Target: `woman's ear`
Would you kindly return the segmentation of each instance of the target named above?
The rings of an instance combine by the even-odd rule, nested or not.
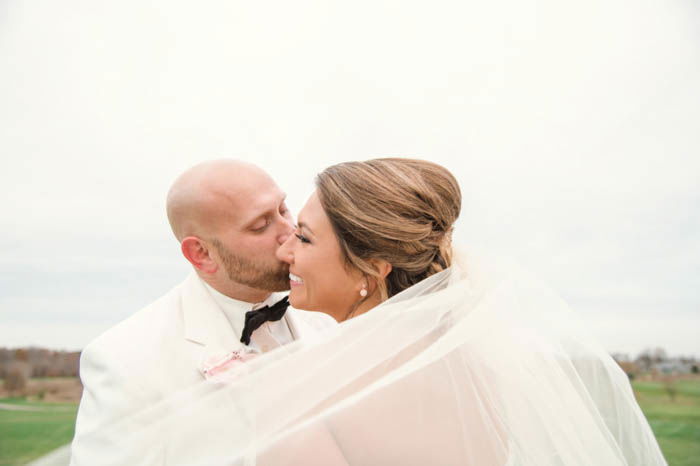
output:
[[[183,239],[181,243],[181,250],[184,256],[197,270],[207,274],[214,274],[218,270],[218,266],[215,260],[211,256],[210,251],[201,239],[194,236],[190,236]]]
[[[372,266],[379,274],[380,278],[384,279],[388,276],[392,269],[392,265],[388,262],[382,259],[369,259],[368,261]]]

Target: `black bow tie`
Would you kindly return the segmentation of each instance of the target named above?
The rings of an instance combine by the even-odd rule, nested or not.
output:
[[[271,306],[266,306],[260,309],[246,312],[245,317],[245,322],[240,341],[246,345],[250,345],[250,340],[252,333],[256,330],[263,324],[268,321],[278,321],[283,317],[289,304],[288,297],[286,295],[283,299]]]

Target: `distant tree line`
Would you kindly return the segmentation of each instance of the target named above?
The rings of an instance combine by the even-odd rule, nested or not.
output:
[[[80,352],[57,351],[40,348],[29,347],[16,349],[0,348],[0,378],[3,382],[2,387],[10,396],[24,393],[29,378],[54,377],[77,377],[79,372],[79,364]]]
[[[24,376],[29,378],[38,377],[64,377],[77,376],[79,372],[79,364],[80,352],[57,351],[40,348],[29,347],[16,349],[0,348],[0,378],[4,379],[11,373],[21,372]]]
[[[670,357],[663,348],[658,347],[656,348],[649,348],[642,351],[633,359],[625,354],[613,354],[613,357],[632,380],[640,374],[651,373],[662,375],[671,375],[698,374],[700,371],[700,362],[694,357],[686,357],[682,356]]]

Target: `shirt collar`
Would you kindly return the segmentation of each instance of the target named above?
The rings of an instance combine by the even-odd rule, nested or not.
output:
[[[202,280],[202,282],[211,295],[213,299],[225,315],[236,335],[241,335],[245,322],[245,313],[249,311],[261,308],[267,305],[272,305],[284,296],[284,293],[271,293],[264,301],[257,303],[251,303],[235,299],[225,295],[218,291]]]

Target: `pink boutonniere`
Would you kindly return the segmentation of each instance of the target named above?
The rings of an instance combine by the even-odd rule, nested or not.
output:
[[[246,362],[254,358],[258,354],[253,352],[244,350],[239,350],[226,353],[214,353],[203,360],[201,369],[204,376],[207,380],[215,379],[220,380],[225,378],[224,375],[229,375],[238,367],[242,366]]]

